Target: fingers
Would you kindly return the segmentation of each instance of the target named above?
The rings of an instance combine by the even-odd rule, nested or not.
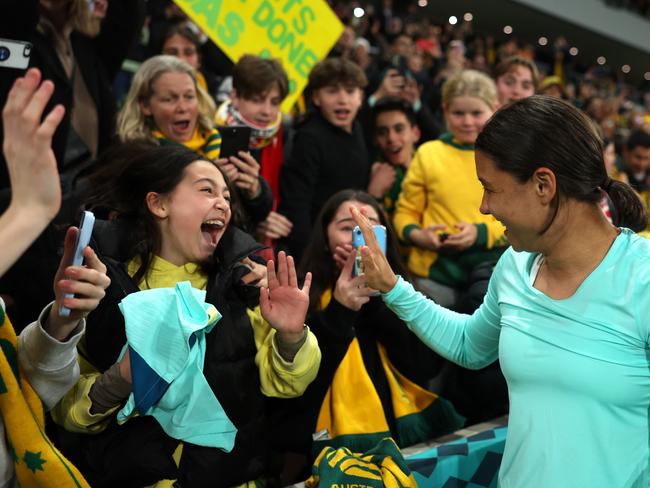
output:
[[[259,174],[259,170],[260,166],[254,158],[247,152],[241,151],[238,153],[238,157],[232,155],[229,159],[229,162],[235,165],[238,170],[248,174],[256,176]]]
[[[101,273],[106,273],[107,268],[94,251],[89,245],[84,250],[85,264],[87,268],[93,269]]]
[[[65,108],[61,105],[56,105],[46,117],[41,125],[37,130],[37,135],[42,141],[42,143],[49,145],[54,133],[65,115]]]
[[[260,307],[262,312],[264,313],[270,309],[270,303],[269,288],[263,286],[261,287],[260,288]]]
[[[292,256],[288,256],[287,259],[288,282],[288,285],[297,289],[298,285],[297,275],[295,267],[294,260]]]
[[[27,72],[25,76],[17,79],[8,93],[6,105],[3,111],[3,116],[6,116],[12,113],[20,113],[22,112],[38,86],[41,78],[41,74],[39,70],[35,68],[31,68]]]
[[[67,229],[64,240],[64,251],[63,256],[60,263],[64,267],[69,266],[72,262],[74,250],[75,245],[77,237],[79,234],[79,230],[76,226],[72,226]]]
[[[267,263],[267,281],[269,289],[273,289],[279,286],[275,270],[275,266],[273,260],[269,260]]]
[[[38,125],[45,107],[51,96],[54,90],[54,85],[51,81],[47,80],[42,82],[40,86],[28,102],[23,112],[23,117],[31,123]]]
[[[368,218],[364,215],[354,206],[350,206],[350,210],[353,218],[357,224],[360,228],[363,234],[364,240],[367,246],[371,248],[373,252],[381,252],[381,248],[372,229],[372,225]]]
[[[341,274],[341,276],[347,277],[351,277],[356,255],[357,250],[352,250],[348,256],[344,264]]]
[[[303,284],[302,290],[305,294],[309,295],[309,293],[312,281],[312,273],[308,272],[305,277]]]
[[[285,251],[280,251],[278,255],[278,267],[277,271],[279,284],[281,286],[287,286],[289,278],[288,277],[288,270],[287,257]]]

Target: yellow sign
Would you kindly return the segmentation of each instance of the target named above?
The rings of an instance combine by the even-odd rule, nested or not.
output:
[[[244,54],[256,54],[266,57],[280,58],[289,78],[289,94],[282,104],[282,111],[288,112],[297,98],[305,87],[312,67],[320,60],[324,58],[343,31],[343,26],[324,0],[174,0],[178,6],[235,62]]]

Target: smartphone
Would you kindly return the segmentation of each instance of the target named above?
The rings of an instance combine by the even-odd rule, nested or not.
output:
[[[19,69],[26,69],[29,63],[32,45],[31,43],[24,41],[19,41],[0,38],[0,67],[14,68]]]
[[[353,245],[356,250],[357,248],[357,254],[355,259],[354,274],[356,276],[363,273],[364,271],[362,258],[358,249],[365,244],[363,234],[359,226],[355,226],[352,232],[353,234]],[[386,253],[386,227],[382,225],[373,225],[372,228],[381,249],[384,254]]]
[[[219,127],[218,129],[222,139],[221,143],[220,158],[227,158],[231,156],[237,156],[239,151],[248,151],[250,142],[251,128],[246,126],[229,126],[225,127]]]
[[[79,227],[79,232],[75,243],[73,256],[71,266],[80,266],[83,262],[83,251],[89,244],[95,220],[95,217],[93,213],[89,211],[83,211]],[[71,311],[61,303],[59,310],[59,315],[63,317],[68,317]],[[63,298],[70,298],[74,295],[70,293],[65,293]]]

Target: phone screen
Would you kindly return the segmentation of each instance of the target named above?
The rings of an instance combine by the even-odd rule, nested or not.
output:
[[[218,128],[222,138],[220,154],[220,158],[226,158],[237,155],[239,151],[247,151],[249,148],[251,132],[251,128],[246,126],[229,126]]]

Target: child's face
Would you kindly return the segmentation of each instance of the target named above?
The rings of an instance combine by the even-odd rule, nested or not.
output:
[[[151,116],[157,129],[167,138],[173,141],[182,143],[190,140],[197,124],[199,111],[196,89],[193,78],[188,73],[168,72],[159,76],[152,84],[153,93],[147,101],[140,102],[140,107],[144,115]]]
[[[194,44],[188,39],[179,34],[174,34],[165,41],[162,48],[162,53],[165,54],[175,56],[186,62],[196,69],[200,67],[199,58],[196,45]]]
[[[409,165],[412,158],[415,146],[420,136],[420,132],[417,126],[412,125],[404,113],[398,110],[381,112],[377,117],[375,123],[375,141],[380,150],[383,157],[391,164],[407,167]]]
[[[282,101],[279,88],[275,83],[271,89],[264,93],[254,95],[249,98],[238,97],[235,89],[231,98],[234,108],[238,110],[242,117],[256,125],[263,128],[267,127],[275,123],[278,118]]]
[[[361,89],[355,86],[338,84],[326,86],[315,91],[312,96],[314,104],[320,109],[321,113],[329,123],[351,133],[354,120],[361,105],[363,100],[363,93]]]
[[[445,118],[449,129],[457,140],[465,144],[474,144],[478,135],[487,121],[493,113],[493,110],[486,102],[479,98],[470,96],[460,96],[452,99],[449,104],[444,107]]]
[[[532,96],[535,92],[535,88],[532,73],[530,69],[521,65],[514,65],[511,69],[496,80],[499,103],[504,105],[510,102]]]
[[[159,195],[151,193],[147,195],[149,208],[156,218],[161,234],[161,248],[158,256],[178,266],[188,263],[199,263],[207,261],[214,252],[230,221],[231,216],[230,201],[230,194],[222,174],[213,163],[202,160],[198,160],[185,167],[183,178],[171,193],[164,195]]]
[[[328,247],[333,258],[337,246],[343,247],[345,244],[352,245],[352,231],[356,224],[353,219],[349,210],[352,205],[361,211],[362,208],[367,210],[366,215],[372,224],[381,224],[379,216],[374,208],[369,205],[353,200],[349,200],[342,203],[337,210],[332,220],[327,227],[327,233]]]

